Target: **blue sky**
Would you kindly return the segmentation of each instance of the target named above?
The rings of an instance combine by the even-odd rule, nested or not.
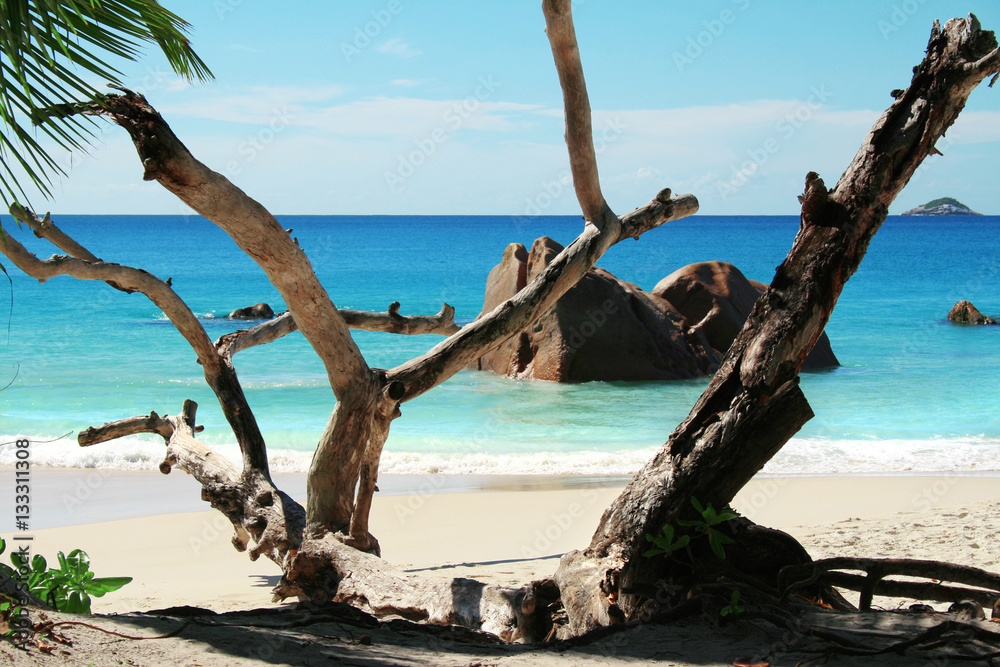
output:
[[[156,52],[126,69],[128,85],[144,93],[195,155],[278,214],[578,214],[568,175],[560,96],[539,2],[382,0],[351,2],[295,0],[279,5],[258,0],[163,0],[163,4],[193,23],[192,42],[216,75],[214,83],[190,85],[172,75]],[[796,214],[806,172],[816,170],[832,186],[850,161],[867,131],[891,101],[889,91],[908,86],[912,68],[922,58],[933,20],[975,13],[986,28],[1000,29],[1000,7],[995,0],[844,0],[822,4],[774,0],[709,0],[701,2],[581,0],[573,6],[594,115],[602,183],[609,203],[620,214],[646,203],[662,187],[698,195],[702,214]],[[1000,89],[977,88],[961,118],[939,146],[944,154],[930,159],[891,209],[896,213],[940,196],[954,196],[983,213],[999,214]],[[100,141],[88,155],[62,155],[69,175],[60,179],[48,208],[57,213],[180,213],[188,210],[154,183],[143,183],[136,155],[123,131],[106,123]]]

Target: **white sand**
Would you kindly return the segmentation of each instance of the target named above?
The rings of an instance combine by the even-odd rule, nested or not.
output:
[[[1000,478],[900,476],[755,479],[737,498],[733,506],[757,523],[785,530],[798,537],[816,558],[828,555],[928,557],[991,568],[997,566],[996,538],[1000,531],[1000,518],[987,501],[1000,499]],[[619,488],[455,493],[377,497],[370,523],[382,546],[384,557],[405,569],[452,576],[457,574],[489,580],[525,581],[554,572],[559,554],[586,545],[604,509],[617,495]],[[231,528],[220,513],[210,510],[132,518],[33,531],[33,551],[54,560],[55,551],[81,548],[89,553],[97,576],[133,576],[134,582],[94,603],[95,612],[143,610],[188,604],[220,611],[270,605],[270,590],[280,573],[276,565],[264,560],[254,563],[230,546]],[[158,488],[197,496],[198,486],[184,474],[114,473],[133,492],[132,504],[156,507]],[[76,511],[96,514],[104,501],[92,496]],[[113,516],[118,509],[104,505],[104,516]],[[129,502],[123,491],[114,494],[120,502]]]
[[[264,560],[253,563],[229,544],[231,528],[217,511],[149,514],[182,501],[165,499],[162,493],[198,495],[198,486],[181,474],[165,478],[155,473],[115,473],[73,508],[72,516],[133,514],[133,518],[33,530],[32,550],[53,559],[56,550],[86,549],[98,576],[133,576],[133,583],[93,603],[95,612],[124,615],[95,617],[92,622],[106,629],[145,637],[182,629],[176,637],[146,641],[127,640],[81,626],[61,628],[74,642],[73,647],[57,647],[56,656],[0,650],[0,662],[7,658],[17,665],[83,664],[92,665],[198,665],[203,667],[323,664],[546,667],[649,664],[668,666],[730,667],[736,659],[766,650],[775,640],[737,626],[714,628],[704,623],[636,627],[592,644],[558,652],[542,648],[492,648],[449,641],[388,626],[365,630],[335,622],[297,624],[294,617],[266,618],[257,613],[243,621],[227,621],[226,628],[198,621],[181,627],[178,620],[132,615],[128,612],[187,605],[222,611],[270,607],[270,589],[278,578],[278,567]],[[998,569],[996,543],[1000,530],[1000,479],[988,477],[911,477],[770,478],[752,482],[733,504],[754,521],[793,533],[816,558],[832,555],[922,557]],[[372,530],[380,539],[385,557],[411,571],[472,576],[483,580],[521,582],[554,573],[559,553],[586,545],[603,509],[613,500],[619,489],[553,488],[551,479],[540,492],[519,490],[378,497],[373,511]],[[59,496],[79,472],[61,471],[38,486]],[[873,662],[853,658],[829,664],[907,665],[910,658],[881,656]],[[67,513],[56,497],[49,510]],[[808,654],[786,655],[791,665]],[[52,614],[55,620],[76,620],[80,617]]]

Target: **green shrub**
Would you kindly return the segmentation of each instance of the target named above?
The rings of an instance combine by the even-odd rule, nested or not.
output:
[[[19,578],[18,571],[27,571],[27,585],[29,593],[53,606],[57,611],[69,613],[91,613],[91,597],[101,597],[107,593],[117,590],[132,581],[132,577],[113,577],[97,578],[90,570],[90,558],[84,551],[77,549],[65,555],[61,551],[57,553],[59,568],[50,568],[42,555],[34,555],[28,563],[20,553],[12,552],[10,558],[13,568],[0,562],[0,571],[15,579]],[[0,555],[6,550],[5,541],[0,537]]]

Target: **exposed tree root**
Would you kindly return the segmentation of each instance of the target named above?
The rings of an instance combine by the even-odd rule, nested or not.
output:
[[[861,611],[870,610],[874,594],[941,602],[954,602],[972,600],[991,609],[1000,601],[1000,575],[976,568],[931,560],[846,558],[841,557],[826,559],[802,565],[790,565],[782,570],[779,576],[779,588],[783,596],[794,592],[806,586],[825,583],[861,592],[859,607]],[[894,575],[932,579],[933,583],[885,581],[885,577]],[[868,574],[864,577],[834,572],[834,570],[861,570]],[[938,582],[949,581],[979,588],[962,588],[942,586]]]

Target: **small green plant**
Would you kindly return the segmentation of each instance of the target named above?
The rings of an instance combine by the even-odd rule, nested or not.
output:
[[[660,535],[655,535],[645,534],[646,541],[653,543],[654,547],[643,552],[643,556],[647,557],[651,557],[662,554],[670,556],[675,552],[687,546],[690,541],[690,536],[686,535],[679,536],[675,539],[676,528],[671,524],[667,524],[662,529]]]
[[[696,498],[691,497],[691,503],[695,510],[701,514],[701,520],[677,520],[678,526],[692,527],[699,533],[705,535],[708,539],[711,550],[719,559],[725,559],[724,545],[734,543],[733,539],[723,533],[715,527],[724,522],[737,518],[739,514],[728,508],[721,511],[716,511],[710,502],[705,508]]]
[[[740,605],[740,590],[733,590],[731,596],[729,604],[721,609],[719,613],[722,618],[729,616],[735,618],[742,614],[744,610]]]
[[[18,571],[26,573],[27,587],[31,594],[49,603],[58,611],[68,613],[91,613],[91,597],[101,597],[107,593],[117,590],[132,581],[132,577],[115,577],[97,578],[90,570],[90,558],[84,551],[77,549],[65,555],[61,551],[57,553],[59,568],[50,568],[44,557],[35,554],[29,562],[24,556],[16,552],[10,554],[11,567],[0,563],[0,570],[15,580],[19,577]],[[4,553],[6,546],[5,541],[0,537],[0,554]]]
[[[655,546],[643,552],[643,556],[650,557],[661,555],[672,556],[689,545],[692,539],[701,536],[705,536],[713,553],[720,559],[725,559],[725,545],[733,543],[732,539],[717,528],[718,525],[738,517],[738,513],[728,508],[721,511],[716,511],[710,502],[706,507],[698,499],[691,497],[691,504],[700,515],[700,519],[677,519],[676,524],[666,524],[658,535],[645,534],[645,539]],[[694,529],[694,535],[682,534],[680,527]]]

